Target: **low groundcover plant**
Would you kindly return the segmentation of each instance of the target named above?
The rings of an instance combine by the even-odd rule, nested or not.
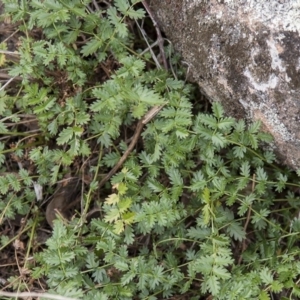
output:
[[[300,219],[299,178],[297,174],[277,164],[275,154],[266,147],[273,139],[261,130],[259,121],[252,124],[226,116],[221,105],[214,102],[209,110],[199,100],[193,86],[180,79],[184,73],[169,45],[164,48],[172,73],[161,68],[151,31],[147,35],[141,26],[146,19],[141,1],[118,0],[114,1],[62,0],[29,1],[3,0],[5,11],[3,17],[19,38],[14,51],[7,50],[9,37],[1,43],[0,63],[13,81],[1,87],[0,154],[1,172],[0,181],[1,251],[15,251],[19,268],[6,271],[9,276],[1,288],[6,291],[47,290],[48,293],[81,299],[297,299],[300,295],[299,282],[300,278],[299,241]],[[45,221],[45,208],[49,202],[39,200],[37,189],[41,187],[43,200],[54,197],[58,186],[63,188],[69,176],[78,178],[79,193],[77,206],[71,208],[71,218],[61,214],[52,222],[53,230]],[[17,231],[8,232],[7,225],[23,216]],[[128,153],[111,178],[103,179],[120,161]],[[41,227],[49,234],[43,241]],[[146,120],[149,111],[156,113]],[[141,131],[136,134],[143,120]]]

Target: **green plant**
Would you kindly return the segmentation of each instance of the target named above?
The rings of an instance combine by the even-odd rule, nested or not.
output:
[[[259,144],[271,142],[271,136],[259,131],[260,123],[256,123],[246,126],[245,121],[226,117],[220,103],[213,103],[211,112],[193,111],[193,87],[175,78],[164,70],[151,67],[151,56],[137,47],[136,37],[129,29],[130,22],[144,17],[144,10],[135,7],[139,1],[118,0],[106,8],[92,9],[90,1],[4,1],[6,12],[18,26],[23,35],[18,49],[19,61],[10,65],[10,75],[23,77],[16,93],[2,90],[1,117],[0,127],[8,142],[0,142],[2,175],[0,179],[2,219],[13,219],[16,213],[27,215],[30,222],[44,222],[30,204],[36,200],[32,187],[33,181],[44,187],[46,193],[53,193],[53,187],[69,173],[83,177],[81,208],[71,221],[55,220],[53,231],[42,250],[36,251],[34,262],[26,265],[33,279],[45,279],[49,292],[84,299],[168,299],[183,294],[192,299],[200,299],[212,295],[216,299],[269,299],[276,296],[292,299],[299,296],[299,216],[298,177],[292,172],[277,166],[274,153],[260,149]],[[116,165],[128,146],[127,138],[134,134],[134,126],[153,107],[164,105],[154,120],[145,125],[142,135],[143,144],[130,154],[119,172],[98,191],[98,185],[103,175]],[[12,276],[9,281],[14,289],[25,290],[24,279]],[[87,221],[89,213],[96,202],[100,216]],[[23,121],[33,116],[31,125],[24,128]],[[12,154],[11,166],[4,166],[8,154]],[[32,235],[27,251],[35,250]],[[1,241],[3,248],[10,242],[4,236]],[[14,124],[12,133],[8,129],[7,120]]]

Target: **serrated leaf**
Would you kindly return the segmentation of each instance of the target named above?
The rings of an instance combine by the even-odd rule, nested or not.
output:
[[[146,104],[153,105],[160,105],[164,104],[164,100],[161,98],[159,94],[155,93],[155,91],[148,89],[139,85],[137,87],[132,90],[136,93],[136,94],[139,100],[140,101]]]
[[[117,234],[121,234],[124,230],[124,224],[122,220],[117,220],[114,224],[113,228],[113,232]]]
[[[116,261],[114,265],[116,269],[117,269],[121,271],[127,271],[128,269],[129,268],[127,263],[123,261]]]
[[[58,128],[58,124],[57,119],[54,119],[47,127],[47,128],[49,131],[51,135],[53,135],[57,134]]]
[[[123,38],[127,36],[128,34],[128,30],[125,22],[121,22],[121,17],[118,16],[116,8],[112,6],[110,6],[107,10],[108,17],[111,23],[112,24],[116,27],[116,31],[119,36]]]
[[[96,269],[95,272],[93,272],[92,276],[97,283],[102,283],[106,278],[106,270],[104,269]],[[99,299],[99,300],[103,298],[100,298],[96,297],[93,299]]]
[[[104,219],[105,221],[111,223],[117,221],[119,218],[120,220],[120,213],[118,208],[113,208],[105,215]]]
[[[83,57],[89,56],[90,55],[94,53],[102,46],[103,42],[102,40],[96,39],[94,38],[85,44],[82,48],[80,52],[82,53]]]
[[[284,287],[283,283],[278,281],[279,280],[274,280],[271,284],[271,289],[274,293],[278,293],[282,291]]]
[[[43,112],[49,111],[55,104],[57,100],[57,99],[53,97],[49,99],[48,100],[47,96],[45,96],[38,99],[39,103],[42,99],[43,101],[43,103],[34,108],[34,112],[35,114],[39,114]]]
[[[256,179],[259,181],[264,181],[264,182],[268,180],[268,178],[267,174],[263,168],[262,167],[258,167],[256,171]]]
[[[274,152],[270,151],[265,151],[264,154],[264,156],[266,160],[269,164],[271,164],[276,160],[276,156],[275,156]]]
[[[129,4],[128,0],[115,0],[115,2],[114,3],[117,8],[121,13],[126,14],[127,10],[130,8],[130,4]]]
[[[170,120],[166,120],[164,123],[163,128],[162,126],[162,131],[165,133],[167,133],[174,129],[175,127],[176,129],[176,121],[172,119],[168,119]]]
[[[248,129],[249,132],[253,134],[254,133],[258,133],[259,130],[261,125],[261,121],[256,121],[250,125]]]
[[[81,136],[81,135],[83,132],[83,128],[78,126],[73,126],[72,129],[76,137],[77,136]]]
[[[130,283],[136,276],[137,274],[134,272],[128,272],[124,274],[121,279],[121,283],[122,285],[126,285]]]
[[[6,126],[1,120],[0,122],[0,134],[4,134],[8,132],[9,132],[9,131]],[[0,105],[0,115],[1,113],[1,103]]]
[[[234,146],[233,149],[234,156],[237,158],[244,158],[245,152],[246,154],[247,148],[245,146],[241,145],[242,146]]]
[[[31,177],[30,176],[28,171],[23,168],[22,168],[19,170],[19,174],[21,178],[25,184],[25,185],[30,186],[32,183],[33,182]]]
[[[210,276],[206,282],[206,283],[208,286],[209,290],[212,294],[213,295],[218,295],[218,294],[220,290],[220,283],[217,277],[213,275],[211,276]]]
[[[213,178],[212,182],[214,186],[218,191],[223,192],[224,192],[226,185],[226,179],[223,177],[217,177]]]
[[[232,127],[235,123],[235,119],[230,117],[226,117],[221,119],[218,121],[218,123],[217,127],[222,130],[228,129],[226,130],[228,130],[232,128]]]
[[[219,102],[214,102],[212,105],[212,109],[215,116],[215,117],[219,119],[223,117],[224,113],[224,110],[222,106]]]
[[[175,133],[178,138],[181,139],[187,138],[189,135],[189,131],[186,129],[181,128],[177,128],[176,132]]]
[[[220,133],[217,132],[212,135],[212,143],[217,146],[223,147],[226,145],[226,141],[227,142],[225,137]]]
[[[133,117],[139,119],[143,116],[144,116],[147,110],[146,104],[141,102],[140,103],[132,108],[132,113]]]
[[[56,44],[57,48],[57,60],[60,67],[61,68],[62,68],[66,65],[67,57],[67,51],[63,43],[60,42]]]
[[[112,6],[111,5],[107,11],[107,13],[112,24],[116,25],[115,26],[119,23],[120,23],[121,19],[122,18],[118,16],[118,13],[116,7]],[[119,0],[115,0],[117,1]],[[121,4],[120,6],[122,6]]]
[[[65,128],[59,133],[59,137],[57,139],[57,143],[58,145],[62,145],[70,141],[73,137],[73,129],[70,127],[66,128]]]
[[[259,300],[270,300],[271,299],[269,293],[267,291],[263,290],[262,290],[259,295]]]
[[[203,228],[193,227],[188,229],[187,236],[191,238],[192,239],[203,240],[207,238],[211,233],[211,230],[207,228]]]
[[[203,171],[198,171],[193,175],[192,184],[190,185],[190,189],[193,191],[198,191],[203,189],[207,184],[207,183],[202,172]]]
[[[162,191],[163,191],[164,187],[162,184],[157,181],[153,180],[148,180],[147,182],[147,186],[154,192],[158,193]]]
[[[21,186],[20,182],[14,174],[7,174],[6,177],[10,185],[15,192],[16,192],[20,191],[21,187]]]
[[[166,118],[175,118],[177,110],[176,112],[176,109],[172,106],[170,107],[165,107],[160,113],[160,115]]]
[[[229,272],[225,268],[220,266],[214,265],[212,268],[212,273],[216,275],[218,278],[227,279],[231,278],[231,276]]]
[[[120,158],[119,154],[115,152],[110,152],[112,153],[108,153],[104,156],[103,160],[106,166],[110,167],[114,167],[116,164],[120,159]]]
[[[242,226],[237,222],[233,221],[234,222],[231,222],[229,226],[228,226],[226,230],[231,237],[234,237],[235,241],[236,240],[242,241],[246,236],[246,234]]]
[[[245,130],[246,125],[245,124],[245,120],[241,119],[239,120],[235,123],[235,130],[238,132],[244,132]]]
[[[120,199],[119,200],[119,195],[114,193],[110,195],[105,199],[105,203],[109,205],[114,205],[118,203]]]
[[[128,29],[126,23],[122,22],[119,22],[115,24],[117,33],[121,38],[123,38],[127,37],[128,33]]]
[[[206,114],[201,114],[200,118],[200,122],[206,125],[212,129],[216,129],[218,125],[218,122],[214,116]]]
[[[203,220],[204,224],[208,224],[210,221],[211,220],[210,215],[210,207],[206,204],[202,209],[203,216]]]
[[[60,165],[56,165],[52,167],[51,170],[51,175],[50,182],[51,184],[55,184],[57,181],[58,176],[60,168]]]
[[[286,175],[280,174],[277,176],[278,183],[277,181],[276,186],[276,192],[282,192],[282,190],[286,187],[286,183],[288,179]]]
[[[126,15],[132,19],[136,19],[135,20],[144,18],[145,16],[145,11],[142,9],[129,9],[126,14]]]
[[[90,115],[88,113],[81,111],[82,112],[78,112],[78,114],[76,116],[76,122],[78,125],[82,125],[87,124],[90,120]]]
[[[124,195],[128,189],[128,188],[125,183],[122,182],[118,184],[117,187],[117,188],[119,195]]]
[[[47,50],[45,48],[49,43],[45,41],[36,41],[38,42],[34,42],[32,46],[32,50],[34,54],[43,58],[47,56]]]
[[[87,255],[86,260],[86,264],[87,268],[94,269],[92,268],[97,268],[99,265],[99,261],[96,262],[96,260],[95,253],[93,252],[89,252]]]
[[[85,140],[81,140],[80,142],[80,146],[79,153],[80,154],[84,156],[89,156],[91,154],[91,150],[88,144]]]
[[[169,177],[171,182],[174,186],[182,186],[183,184],[183,180],[180,173],[178,169],[172,168],[166,173],[170,176]]]
[[[172,89],[177,90],[182,88],[184,83],[183,81],[174,79],[172,78],[167,78],[166,83],[167,86]]]
[[[261,270],[259,274],[261,279],[264,284],[268,285],[272,283],[274,279],[273,280],[273,276],[271,272],[268,268],[263,268],[265,269]]]
[[[258,147],[258,140],[256,136],[252,134],[249,134],[248,139],[249,137],[250,144],[252,148],[256,150]]]
[[[104,133],[99,137],[100,138],[96,141],[105,147],[105,148],[109,148],[107,147],[111,146],[112,142],[111,137],[109,134],[105,133]]]
[[[124,199],[123,199],[118,202],[118,206],[120,213],[123,213],[127,211],[130,207],[132,203],[132,199],[130,198],[126,198]]]
[[[244,161],[246,162],[243,162],[240,168],[241,174],[243,176],[248,178],[250,175],[250,166],[248,161]]]
[[[203,199],[204,203],[209,204],[211,200],[210,197],[210,190],[207,188],[205,188],[202,194],[202,201]]]
[[[80,146],[80,140],[76,137],[74,137],[69,143],[70,147],[68,151],[66,152],[72,157],[77,156],[79,152]]]
[[[195,128],[195,131],[200,134],[201,138],[202,137],[206,140],[211,141],[212,137],[212,136],[214,133],[214,131],[207,128],[198,126],[199,127]]]
[[[123,222],[127,225],[129,225],[133,223],[134,223],[134,221],[135,213],[133,212],[129,212],[131,211],[124,213],[122,214],[122,218]]]
[[[271,134],[264,132],[260,132],[257,134],[257,138],[261,141],[268,143],[271,143],[274,139],[274,138]]]

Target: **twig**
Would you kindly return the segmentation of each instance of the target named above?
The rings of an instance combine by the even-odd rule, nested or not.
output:
[[[139,21],[135,21],[148,47],[148,48],[143,51],[140,55],[142,55],[147,51],[149,50],[151,54],[152,58],[154,61],[158,69],[162,69],[162,68],[152,48],[156,45],[159,44],[158,39],[154,44],[150,45],[148,42],[145,31],[141,27],[138,22]]]
[[[125,161],[134,148],[141,134],[144,125],[151,121],[155,116],[163,107],[165,105],[159,105],[161,106],[156,106],[149,110],[141,120],[139,121],[134,134],[132,138],[131,142],[127,149],[118,162],[105,177],[101,180],[99,184],[99,188],[101,188],[116,172],[122,165]]]
[[[94,0],[92,1],[95,7],[96,11],[99,11],[100,9],[100,8],[96,0]]]
[[[17,52],[10,51],[4,50],[0,50],[0,54],[6,54],[14,56],[18,56],[21,55]]]
[[[168,67],[167,61],[166,59],[163,45],[164,41],[162,36],[161,33],[161,32],[157,23],[150,8],[145,0],[141,2],[142,3],[152,21],[156,31],[157,35],[158,45],[160,49],[161,56],[163,61],[164,67],[167,71]]]
[[[76,298],[71,298],[63,296],[50,294],[49,293],[45,293],[27,292],[18,292],[20,293],[14,292],[10,292],[0,291],[0,295],[3,296],[12,297],[16,297],[25,298],[30,297],[45,298],[57,300],[79,300]]]
[[[1,92],[7,85],[10,85],[8,84],[16,78],[14,77],[12,78],[10,78],[0,89]]]
[[[0,73],[0,79],[11,79],[12,78],[18,80],[22,80],[22,77],[18,76],[16,76],[14,77],[9,75],[5,73]]]
[[[138,54],[141,56],[143,55],[158,44],[158,41],[155,41],[153,44],[149,45],[147,40],[146,42],[148,46],[148,48],[147,48],[140,53]],[[144,30],[140,27],[138,23],[137,24],[139,27],[144,37],[143,31],[144,33]]]

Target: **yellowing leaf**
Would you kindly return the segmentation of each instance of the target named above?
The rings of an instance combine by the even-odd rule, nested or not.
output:
[[[259,300],[270,300],[270,296],[269,296],[268,292],[267,292],[263,290],[262,290],[259,295]]]
[[[4,65],[6,60],[5,54],[4,53],[0,53],[0,67]],[[2,42],[1,44],[0,42],[0,50],[7,50],[7,44],[6,42]]]
[[[203,199],[205,203],[209,204],[210,202],[210,190],[207,188],[205,188],[202,195],[202,199]]]
[[[4,54],[0,54],[0,67],[4,65],[5,63],[6,59]]]
[[[205,205],[202,210],[203,214],[204,222],[206,224],[208,224],[210,220],[210,209],[208,205]]]
[[[127,212],[123,214],[122,215],[122,219],[125,224],[129,225],[133,223],[134,223],[134,221],[135,213],[133,212]]]
[[[105,199],[105,203],[109,205],[113,205],[118,203],[120,199],[119,200],[119,195],[114,193],[110,195]]]
[[[124,174],[128,173],[128,168],[125,167],[120,171]]]
[[[121,214],[122,213],[126,211],[130,208],[132,202],[131,198],[126,198],[122,200],[118,203],[118,207]]]
[[[112,223],[116,221],[120,218],[120,213],[118,209],[116,208],[112,209],[106,214],[106,215],[104,219],[106,223],[107,222]]]
[[[119,193],[119,195],[124,195],[126,192],[128,188],[127,187],[124,183],[119,183],[117,189]]]
[[[113,232],[117,234],[119,234],[123,232],[124,230],[124,224],[122,220],[119,220],[115,222]]]
[[[80,136],[83,132],[83,128],[78,126],[74,126],[73,129],[73,131],[76,136]]]
[[[112,186],[113,189],[117,189],[118,190],[119,183],[117,183]]]

